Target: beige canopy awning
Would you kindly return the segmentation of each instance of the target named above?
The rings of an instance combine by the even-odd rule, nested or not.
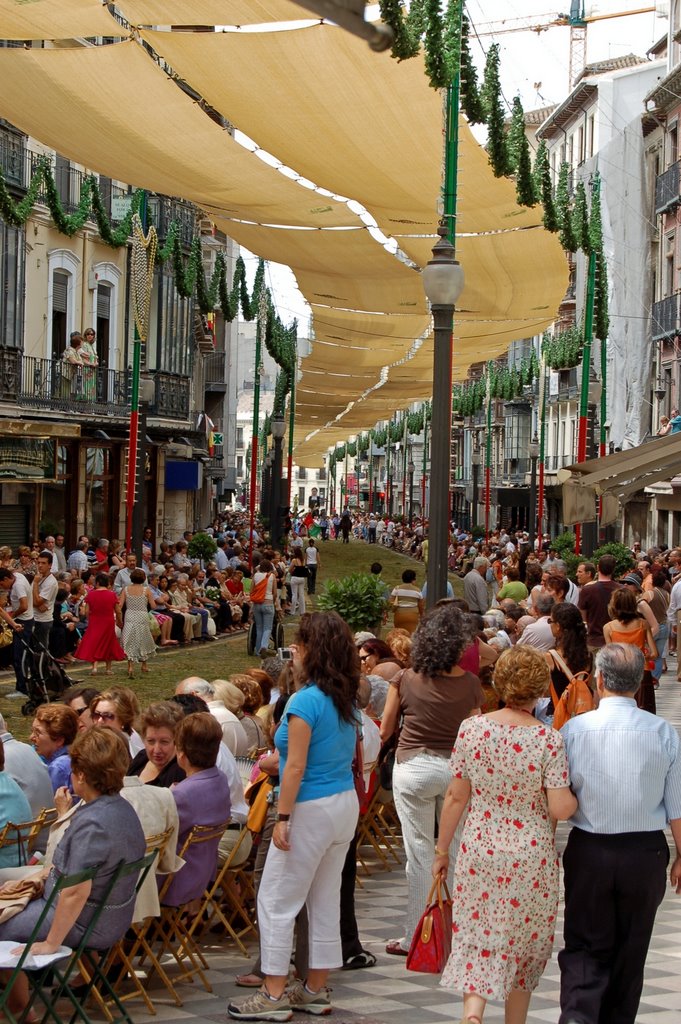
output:
[[[648,486],[681,474],[681,433],[656,438],[637,447],[600,458],[572,465],[558,471],[558,480],[562,484],[563,504],[563,521],[567,524],[596,520],[597,497],[603,497],[602,522],[607,523],[616,521],[620,513],[620,506],[626,503],[632,495]]]
[[[433,342],[419,271],[430,258],[439,211],[443,164],[443,95],[429,87],[421,57],[403,62],[370,51],[364,42],[332,25],[318,22],[288,0],[118,0],[116,7],[135,29],[131,38],[105,46],[69,45],[68,40],[88,35],[115,36],[127,32],[98,0],[38,0],[31,4],[0,0],[0,38],[55,39],[58,48],[0,49],[0,115],[36,139],[87,168],[131,184],[196,202],[226,233],[255,254],[291,267],[303,294],[312,305],[314,340],[297,390],[296,459],[309,464],[321,460],[329,444],[366,429],[432,393]],[[454,375],[461,380],[471,362],[500,356],[513,340],[538,334],[552,323],[568,282],[567,266],[558,237],[543,230],[541,208],[518,207],[513,180],[493,177],[486,155],[461,117],[459,145],[457,252],[467,279],[454,322]],[[278,169],[241,145],[172,79],[181,79],[228,122],[285,166]],[[288,31],[208,32],[195,30],[204,25],[259,25],[284,20],[308,23]],[[364,206],[391,244],[382,245],[364,223],[355,204]]]

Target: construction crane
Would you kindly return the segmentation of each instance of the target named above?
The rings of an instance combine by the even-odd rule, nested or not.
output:
[[[530,31],[540,34],[553,28],[569,26],[570,30],[569,75],[570,89],[574,86],[586,65],[587,26],[593,22],[654,12],[658,9],[654,5],[625,11],[586,15],[584,0],[571,0],[570,13],[537,15],[552,20],[538,23],[530,19],[501,19],[497,22],[490,22],[474,27],[477,35],[495,35]]]

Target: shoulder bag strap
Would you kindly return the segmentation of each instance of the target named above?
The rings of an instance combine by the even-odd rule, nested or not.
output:
[[[553,649],[548,652],[550,654],[558,668],[561,670],[570,683],[574,679],[574,675],[571,671],[567,664],[558,652],[557,650]]]

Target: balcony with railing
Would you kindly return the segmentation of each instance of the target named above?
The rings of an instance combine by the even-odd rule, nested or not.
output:
[[[103,366],[93,367],[70,364],[61,359],[45,359],[27,356],[18,349],[0,349],[0,399],[28,409],[57,411],[78,416],[124,416],[130,408],[130,371],[114,371]]]
[[[227,386],[225,378],[226,360],[226,352],[213,352],[205,356],[204,361],[204,384],[206,392],[219,393],[225,393]]]
[[[191,383],[189,377],[182,375],[169,373],[164,371],[157,371],[152,374],[155,387],[154,399],[150,406],[149,411],[152,416],[166,417],[176,420],[187,420],[189,416]]]
[[[671,338],[680,333],[679,301],[680,297],[678,293],[666,297],[653,303],[651,331],[653,341],[658,341],[667,338]]]
[[[221,446],[215,446],[211,458],[205,464],[205,472],[213,479],[219,479],[226,477],[226,469],[224,463],[224,448]]]
[[[655,213],[660,214],[668,211],[673,207],[677,205],[681,199],[680,190],[680,183],[679,162],[677,161],[666,170],[657,176],[655,187]]]
[[[71,364],[61,359],[46,359],[25,355],[20,349],[0,348],[0,401],[28,409],[58,412],[84,417],[125,417],[129,414],[131,395],[131,370],[115,370],[103,366],[91,367]],[[189,377],[157,371],[153,376],[155,387],[154,401],[149,406],[149,415],[176,420],[189,420],[191,382]]]

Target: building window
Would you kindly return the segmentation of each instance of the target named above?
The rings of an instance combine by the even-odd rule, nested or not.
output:
[[[297,474],[299,480],[307,480],[307,471],[305,467],[298,467]]]
[[[24,229],[12,227],[0,221],[0,343],[5,347],[19,348],[22,346],[24,319]]]
[[[104,447],[87,447],[85,455],[85,535],[96,538],[111,536],[112,513],[114,508],[114,471],[112,449]]]
[[[320,481],[325,480],[326,480],[327,474],[326,468],[320,468],[317,473],[318,478]]]
[[[244,467],[244,460],[242,455],[236,455],[236,468],[237,476],[242,476]]]
[[[665,277],[664,282],[665,296],[669,296],[675,293],[675,234],[666,235],[665,260]]]
[[[305,487],[299,487],[298,492],[298,502],[299,506],[305,506]]]
[[[577,134],[577,160],[579,166],[584,162],[585,155],[584,150],[584,131],[583,127],[579,127]]]
[[[155,333],[157,341],[154,352],[152,346],[148,346],[149,365],[151,369],[187,376],[191,375],[193,344],[191,321],[193,306],[192,300],[182,298],[176,289],[173,270],[164,268],[155,273],[155,283],[151,302],[152,310],[149,337],[153,338]]]
[[[60,358],[66,347],[66,343],[68,308],[68,295],[69,275],[62,271],[55,271],[53,275],[52,308],[52,358]]]
[[[594,154],[595,144],[595,115],[590,113],[587,123],[587,156],[591,158]]]
[[[244,447],[244,427],[236,427],[236,448],[239,449]]]
[[[667,148],[668,166],[670,166],[678,161],[678,122],[675,122],[669,129],[667,137]]]

